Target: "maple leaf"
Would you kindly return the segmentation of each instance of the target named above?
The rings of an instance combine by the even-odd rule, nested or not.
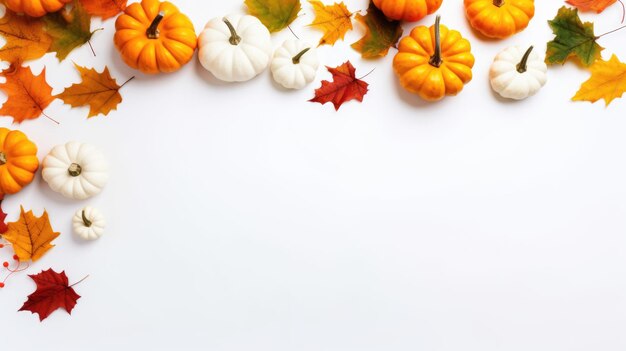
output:
[[[352,15],[343,2],[330,5],[325,5],[321,2],[317,0],[308,0],[313,7],[315,14],[315,20],[309,25],[323,31],[324,33],[319,43],[320,46],[325,44],[332,45],[337,41],[344,38],[346,33],[353,28],[351,19]]]
[[[118,104],[122,102],[122,97],[118,91],[133,77],[120,86],[111,76],[107,67],[100,73],[94,69],[82,67],[75,64],[76,69],[78,70],[81,76],[81,83],[75,84],[66,89],[60,94],[56,96],[73,107],[90,106],[88,119],[99,114],[108,115],[111,110],[116,110]]]
[[[59,236],[60,232],[54,232],[50,224],[48,214],[45,209],[41,217],[36,217],[32,211],[25,212],[22,206],[21,209],[19,220],[15,222],[8,223],[8,230],[3,236],[4,239],[11,242],[15,253],[21,262],[29,260],[36,261],[42,257],[48,250],[55,246],[50,243]]]
[[[621,62],[616,55],[613,55],[609,61],[600,60],[590,67],[591,77],[585,82],[581,86],[579,90],[572,99],[576,101],[588,101],[593,103],[603,98],[607,107],[615,98],[621,98],[622,94],[626,91],[626,64]]]
[[[356,78],[355,69],[349,60],[343,64],[335,68],[327,67],[328,71],[333,75],[333,82],[327,81],[322,81],[320,88],[316,89],[314,98],[308,101],[324,104],[331,101],[337,111],[346,102],[352,100],[356,100],[362,103],[364,95],[368,92],[368,84],[360,79]]]
[[[95,31],[90,31],[91,23],[91,18],[80,3],[75,0],[71,10],[65,9],[55,13],[47,14],[43,19],[45,25],[45,29],[52,39],[52,43],[49,52],[55,52],[58,59],[62,61],[75,49],[89,42]]]
[[[65,272],[58,273],[51,269],[49,269],[38,274],[28,276],[36,283],[36,290],[28,296],[27,300],[18,311],[29,311],[34,314],[38,314],[40,321],[44,320],[54,311],[61,308],[65,309],[69,315],[77,304],[77,300],[81,298],[75,291],[73,287],[88,277],[86,277],[76,283],[69,285],[68,278]]]
[[[289,26],[296,18],[302,7],[300,0],[245,0],[245,3],[251,15],[256,17],[267,27],[270,32],[277,32]]]
[[[42,22],[38,19],[34,19],[27,16],[20,16],[7,9],[4,16],[0,21],[0,34],[6,39],[6,44],[0,50],[0,60],[15,63],[20,63],[24,61],[36,59],[40,58],[47,52],[50,47],[52,39],[44,32]]]
[[[402,35],[403,30],[399,21],[393,21],[388,19],[377,7],[370,3],[369,7],[365,16],[358,14],[355,19],[366,27],[366,34],[358,41],[352,44],[352,48],[362,53],[362,57],[367,59],[374,58],[383,57],[387,55],[390,48],[396,44]]]
[[[8,229],[8,227],[5,220],[7,215],[2,208],[2,203],[4,200],[4,194],[0,194],[0,235],[6,233],[6,232]]]
[[[100,17],[104,20],[115,16],[125,10],[127,5],[127,0],[80,0],[80,2],[84,8],[87,13],[91,15]]]
[[[553,31],[555,38],[547,44],[546,64],[564,63],[568,58],[576,56],[584,66],[589,66],[595,62],[600,56],[600,52],[604,49],[595,42],[599,37],[595,37],[593,23],[587,22],[583,23],[578,15],[578,10],[569,8],[564,6],[559,9],[558,13],[554,19],[548,22]]]
[[[606,9],[609,6],[617,2],[617,0],[567,0],[566,2],[576,7],[582,11],[594,11],[600,13]]]
[[[5,83],[0,84],[0,89],[4,90],[9,97],[0,110],[0,115],[11,116],[17,124],[29,119],[34,119],[46,114],[42,111],[55,99],[52,95],[52,89],[45,80],[45,67],[38,76],[34,76],[29,67],[13,66],[8,70],[2,74],[6,77]]]

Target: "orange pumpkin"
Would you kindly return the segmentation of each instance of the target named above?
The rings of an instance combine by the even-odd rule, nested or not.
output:
[[[466,15],[472,27],[486,37],[500,39],[509,37],[521,31],[527,27],[535,12],[534,4],[534,0],[464,0],[464,3]]]
[[[191,60],[197,45],[197,38],[194,27],[189,18],[180,12],[176,6],[169,2],[161,2],[157,0],[142,0],[141,3],[133,3],[126,8],[123,14],[116,19],[116,32],[114,36],[114,43],[126,64],[145,73],[154,74],[162,72],[167,73],[176,71]]]
[[[389,18],[396,20],[400,20],[412,22],[417,21],[423,18],[427,15],[434,13],[441,5],[443,0],[373,0],[374,5],[378,8]]]
[[[13,194],[19,192],[22,188],[31,183],[39,166],[39,162],[37,156],[37,146],[27,138],[25,134],[20,131],[4,128],[0,128],[0,194]]]
[[[440,19],[438,15],[435,23],[432,27],[418,26],[411,31],[410,35],[402,39],[398,47],[398,52],[394,58],[393,65],[395,71],[400,80],[400,84],[408,91],[416,94],[428,101],[437,101],[448,95],[457,95],[472,78],[472,70],[474,63],[474,57],[471,52],[471,46],[469,41],[463,38],[457,30],[451,30],[440,24]]]
[[[6,7],[12,11],[18,13],[24,13],[29,16],[34,17],[41,17],[49,13],[55,12],[59,10],[69,3],[74,0],[3,0]]]

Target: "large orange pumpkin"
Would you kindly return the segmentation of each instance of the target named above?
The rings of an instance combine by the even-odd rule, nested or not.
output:
[[[499,39],[506,38],[521,31],[527,27],[535,12],[534,4],[534,0],[464,0],[465,11],[468,19],[472,27],[485,36]]]
[[[0,194],[13,194],[18,192],[25,186],[31,183],[39,166],[39,162],[37,156],[37,148],[35,144],[29,140],[25,134],[20,131],[4,128],[0,128]]]
[[[423,18],[427,15],[434,13],[441,5],[443,0],[373,0],[375,6],[381,10],[387,17],[396,20],[400,20],[412,22],[417,21]]]
[[[41,17],[48,13],[56,12],[62,8],[68,3],[72,2],[74,0],[3,0],[6,7],[12,11],[18,13],[24,13],[29,16],[34,17]]]
[[[197,37],[192,22],[171,3],[166,1],[162,2],[157,0],[142,0],[141,2],[129,5],[116,21],[116,32],[114,38],[114,42],[124,61],[131,67],[140,70],[145,73],[154,74],[162,72],[167,73],[176,71],[191,60],[197,45]]]

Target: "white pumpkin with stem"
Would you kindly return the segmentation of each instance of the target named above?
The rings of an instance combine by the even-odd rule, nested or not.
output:
[[[316,48],[300,40],[291,39],[284,42],[282,46],[275,50],[271,66],[271,70],[273,78],[276,82],[285,88],[290,89],[303,89],[315,79],[320,63]]]
[[[214,75],[217,79],[228,82],[241,82],[250,80],[262,72],[268,67],[272,53],[272,45],[270,33],[266,27],[255,17],[248,15],[231,15],[221,18],[215,18],[208,22],[198,38],[198,54],[199,60],[203,67]]]
[[[489,76],[492,89],[500,95],[505,98],[521,100],[536,94],[547,82],[547,66],[544,61],[544,58],[534,51],[532,46],[527,49],[517,46],[513,46],[501,51],[495,58],[491,66]]]
[[[95,240],[101,237],[104,233],[106,222],[101,212],[93,207],[88,206],[76,212],[72,221],[74,233],[79,237],[85,240]]]
[[[74,199],[81,200],[89,198],[100,193],[107,182],[109,177],[108,170],[108,165],[104,156],[97,148],[89,144],[74,141],[62,145],[58,145],[53,148],[43,161],[42,177],[54,191],[61,193],[63,196]]]

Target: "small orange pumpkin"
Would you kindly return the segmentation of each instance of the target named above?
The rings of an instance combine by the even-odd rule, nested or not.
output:
[[[41,17],[49,13],[55,12],[59,10],[69,3],[74,0],[4,0],[4,3],[8,9],[14,12],[19,13],[24,13],[29,16],[34,17]]]
[[[443,0],[373,0],[375,6],[381,10],[387,17],[396,20],[400,20],[412,22],[419,21],[427,15],[431,14],[438,10],[441,5]]]
[[[39,166],[39,162],[37,156],[37,148],[35,144],[29,140],[25,134],[17,130],[10,130],[6,128],[0,128],[0,194],[13,194],[19,192],[22,188],[31,183]]]
[[[148,74],[167,73],[176,71],[191,60],[197,45],[197,38],[193,24],[186,15],[182,14],[175,5],[166,1],[162,2],[157,0],[142,0],[141,3],[133,3],[126,8],[123,14],[116,19],[116,32],[114,36],[114,42],[124,61],[131,67]]]
[[[451,30],[440,24],[440,17],[437,16],[434,26],[429,27],[423,26],[414,27],[409,36],[402,39],[398,47],[398,52],[394,58],[393,65],[395,71],[400,80],[400,84],[408,91],[416,94],[428,101],[437,101],[448,95],[457,95],[472,78],[472,70],[475,59],[471,52],[471,46],[469,41],[463,38],[457,30]]]
[[[466,15],[472,27],[485,36],[491,38],[501,39],[509,37],[521,31],[527,27],[535,12],[534,4],[534,0],[464,0],[464,3]]]

